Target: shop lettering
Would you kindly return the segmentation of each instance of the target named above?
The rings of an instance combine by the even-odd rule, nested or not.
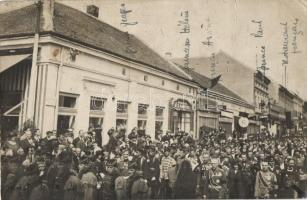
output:
[[[263,37],[264,31],[263,33],[262,20],[259,21],[255,20],[251,20],[252,23],[257,25],[257,31],[254,33],[249,34],[254,37]]]
[[[127,10],[124,3],[122,3],[121,6],[120,10],[121,18],[121,25],[127,26],[130,25],[135,25],[139,23],[137,22],[129,22],[128,19],[128,14],[132,12],[132,10]]]

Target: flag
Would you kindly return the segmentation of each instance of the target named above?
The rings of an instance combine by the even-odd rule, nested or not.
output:
[[[221,75],[218,76],[212,79],[211,80],[210,88],[213,88],[218,82],[221,76]]]

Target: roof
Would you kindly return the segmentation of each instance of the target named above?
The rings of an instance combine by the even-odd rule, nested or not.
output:
[[[54,6],[53,29],[49,34],[53,34],[78,43],[127,59],[131,61],[146,65],[150,67],[187,80],[191,80],[189,77],[146,45],[135,36],[119,30],[106,23],[101,21],[78,10],[62,4],[55,2]],[[0,38],[19,36],[17,35],[30,35],[35,33],[35,27],[37,8],[35,4],[6,13],[0,14]],[[46,34],[46,30],[43,28],[44,19],[41,11],[40,35]],[[130,48],[130,52],[126,50]]]
[[[203,88],[206,89],[210,87],[211,83],[211,79],[207,77],[206,76],[196,72],[193,70],[182,67],[181,67],[184,71],[190,75],[194,80],[196,82]],[[224,95],[238,99],[242,101],[247,102],[238,95],[223,85],[219,83],[218,83],[212,88],[209,89]]]

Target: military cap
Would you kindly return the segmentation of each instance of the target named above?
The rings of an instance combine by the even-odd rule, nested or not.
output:
[[[114,159],[108,159],[106,163],[106,166],[113,166],[113,168],[116,164],[116,160]]]

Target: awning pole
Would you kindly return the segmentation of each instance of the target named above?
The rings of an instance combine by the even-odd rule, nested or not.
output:
[[[37,13],[36,32],[34,38],[34,44],[33,51],[32,62],[30,78],[28,96],[27,94],[28,98],[26,112],[26,120],[31,119],[34,123],[35,119],[35,108],[36,98],[37,78],[37,61],[38,51],[39,35],[40,19],[41,7],[42,3],[40,0],[37,4]]]

